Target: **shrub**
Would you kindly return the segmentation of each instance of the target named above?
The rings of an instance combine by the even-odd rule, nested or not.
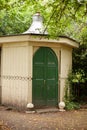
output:
[[[73,89],[71,88],[73,88],[72,84],[73,86],[72,80],[73,82],[73,74],[71,73],[70,72],[66,81],[65,90],[64,103],[65,101],[66,107],[64,107],[68,110],[79,109],[80,108],[80,104],[76,102],[74,102],[75,100],[75,96],[73,94]]]
[[[80,108],[80,104],[72,101],[70,102],[71,101],[66,101],[66,107],[64,107],[68,110],[79,109]]]

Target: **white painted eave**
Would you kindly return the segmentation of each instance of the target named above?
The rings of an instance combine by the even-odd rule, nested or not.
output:
[[[59,37],[58,40],[50,39],[44,36],[40,35],[28,35],[30,34],[24,35],[25,34],[21,35],[16,35],[12,36],[14,35],[10,36],[1,36],[0,39],[0,45],[4,44],[5,43],[16,43],[20,42],[18,43],[23,42],[28,42],[33,43],[31,42],[45,43],[50,43],[55,44],[53,43],[58,44],[69,46],[73,48],[78,48],[79,47],[79,43],[74,40],[67,37]]]

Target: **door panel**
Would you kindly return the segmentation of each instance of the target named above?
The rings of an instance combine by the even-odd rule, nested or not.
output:
[[[44,78],[43,80],[44,74],[44,67],[39,66],[37,67],[38,66],[34,67],[34,70],[35,72],[33,76],[33,94],[34,104],[40,105],[38,104],[43,105],[45,104],[44,101]],[[39,102],[38,103],[38,101],[39,101]]]
[[[33,58],[33,98],[32,96],[34,105],[39,106],[44,106],[42,105],[49,106],[53,106],[57,105],[58,99],[58,67],[57,58],[55,54],[50,48],[46,47],[41,47],[35,54]]]
[[[56,74],[57,72],[55,68],[56,67],[51,67],[47,68],[47,72],[46,70],[47,74],[46,73],[47,78],[46,76],[47,82],[46,86],[47,88],[47,103],[48,105],[52,105],[55,104],[56,106],[57,98],[57,89],[58,91],[57,87],[58,87],[57,83],[56,79],[57,81],[56,76]]]

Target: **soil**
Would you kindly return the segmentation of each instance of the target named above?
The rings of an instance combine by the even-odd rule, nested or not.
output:
[[[83,109],[71,111],[63,111],[65,112],[53,111],[44,113],[44,111],[41,115],[41,113],[37,113],[27,114],[24,110],[24,112],[22,111],[20,112],[16,110],[12,109],[7,109],[6,107],[0,106],[0,125],[5,125],[9,127],[9,129],[4,129],[6,128],[1,129],[0,127],[0,130],[87,130],[87,109]]]

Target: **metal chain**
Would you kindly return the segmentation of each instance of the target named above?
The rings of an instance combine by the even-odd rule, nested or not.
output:
[[[0,76],[2,78],[8,80],[17,80],[28,81],[26,80],[31,81],[32,80],[31,76],[27,77],[17,76],[4,75],[2,76]]]

